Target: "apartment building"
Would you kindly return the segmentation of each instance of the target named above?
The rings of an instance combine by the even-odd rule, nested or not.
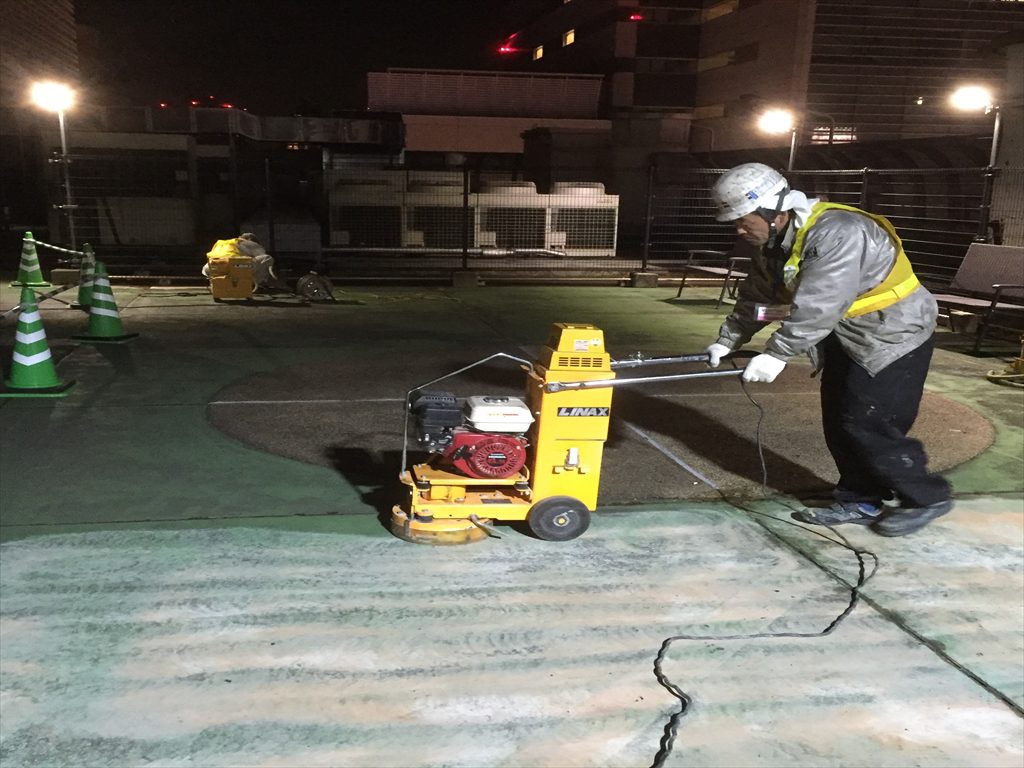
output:
[[[514,0],[524,24],[503,40],[498,50],[506,68],[528,71],[592,72],[604,75],[602,106],[606,113],[663,111],[688,114],[693,124],[690,147],[700,151],[776,145],[788,141],[788,136],[772,137],[757,133],[752,116],[766,105],[785,107],[801,114],[800,133],[803,141],[873,141],[973,133],[990,129],[991,118],[956,113],[948,107],[947,96],[958,84],[968,81],[1000,87],[1006,66],[997,41],[1024,28],[1024,2],[1013,0]]]

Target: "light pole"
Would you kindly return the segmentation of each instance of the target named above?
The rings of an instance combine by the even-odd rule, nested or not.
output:
[[[759,129],[763,132],[770,134],[780,134],[788,132],[791,134],[790,151],[787,170],[792,170],[794,166],[797,142],[798,125],[794,114],[791,110],[774,108],[766,110],[760,114],[757,123]]]
[[[791,134],[789,159],[786,170],[793,170],[798,142],[798,134],[805,115],[812,115],[824,118],[829,121],[829,127],[828,144],[833,144],[835,132],[835,119],[830,115],[809,110],[803,110],[799,117],[791,109],[771,108],[762,112],[758,119],[758,126],[761,131],[771,134],[777,134],[789,132]]]
[[[987,242],[995,172],[1001,134],[1001,111],[991,91],[982,86],[968,85],[959,88],[950,95],[950,104],[956,109],[963,111],[982,111],[986,114],[994,114],[993,130],[988,165],[985,170],[978,230],[974,239],[977,242]]]
[[[65,204],[60,207],[67,212],[68,232],[71,250],[77,248],[73,212],[75,207],[72,200],[65,117],[65,111],[74,105],[75,93],[68,85],[52,81],[34,83],[31,92],[32,101],[44,110],[57,113],[59,124],[61,147],[61,163],[63,167],[64,194]]]

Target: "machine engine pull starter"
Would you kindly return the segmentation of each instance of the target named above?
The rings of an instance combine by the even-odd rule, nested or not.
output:
[[[410,390],[406,398],[405,435],[399,479],[410,490],[407,506],[397,505],[392,510],[391,531],[399,537],[418,544],[462,544],[487,538],[493,521],[525,521],[535,537],[551,541],[566,541],[580,536],[590,525],[590,513],[596,508],[603,449],[610,422],[612,388],[618,385],[736,375],[743,369],[615,379],[615,369],[670,363],[708,362],[707,353],[670,357],[612,361],[604,347],[603,331],[589,324],[556,323],[537,361],[531,362],[501,352]],[[426,388],[496,358],[506,358],[520,363],[527,376],[525,397],[474,395],[460,405],[454,393]],[[430,454],[425,462],[406,468],[410,421],[415,425],[416,445]]]

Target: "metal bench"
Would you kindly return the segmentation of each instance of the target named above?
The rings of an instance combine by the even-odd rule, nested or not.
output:
[[[973,348],[973,352],[977,353],[988,330],[993,327],[1021,330],[1019,326],[1010,326],[995,322],[1000,316],[1010,316],[1017,320],[1024,320],[1024,247],[972,243],[969,248],[951,283],[939,290],[949,292],[931,291],[940,305],[948,310],[958,310],[976,316],[978,320]]]
[[[735,256],[730,252],[711,250],[694,249],[687,251],[687,260],[682,266],[682,274],[676,298],[680,297],[689,275],[697,275],[719,277],[723,278],[722,287],[716,305],[717,310],[728,291],[730,298],[735,298],[737,289],[741,280],[747,277],[747,272],[740,269],[750,263],[751,259],[747,257]]]

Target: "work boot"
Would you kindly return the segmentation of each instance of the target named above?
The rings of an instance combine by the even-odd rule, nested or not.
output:
[[[879,504],[864,502],[841,503],[837,502],[828,507],[818,508],[809,508],[805,510],[791,513],[791,517],[800,522],[811,524],[833,526],[845,524],[871,525],[880,519],[881,508]]]
[[[945,500],[917,508],[895,508],[888,511],[872,524],[872,530],[882,536],[894,537],[910,534],[922,528],[932,521],[948,513],[953,507],[953,500]]]

